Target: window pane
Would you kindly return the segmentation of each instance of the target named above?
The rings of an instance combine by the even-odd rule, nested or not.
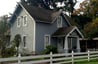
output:
[[[27,16],[24,16],[23,19],[23,25],[26,26],[27,24]]]
[[[49,36],[44,37],[46,38],[45,42],[46,40],[46,47],[49,43]]]
[[[25,48],[26,45],[26,36],[24,36],[23,39],[23,44]]]
[[[45,37],[45,47],[49,45],[50,41],[50,36],[48,35],[46,36]]]
[[[60,15],[57,20],[57,26],[58,28],[62,27],[62,17]]]
[[[20,27],[20,21],[21,21],[19,17],[17,20],[17,27]]]

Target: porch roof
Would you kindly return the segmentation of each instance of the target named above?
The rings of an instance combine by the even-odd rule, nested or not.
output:
[[[69,27],[64,27],[60,28],[55,32],[51,35],[54,37],[60,37],[61,36],[62,37],[67,35],[75,26],[71,26]]]
[[[63,37],[68,36],[66,37],[70,36],[73,37],[78,37],[75,35],[71,36],[72,33],[74,32],[78,33],[77,34],[80,38],[84,38],[84,37],[77,27],[75,26],[70,26],[68,27],[64,27],[60,28],[55,32],[52,34],[52,37]]]

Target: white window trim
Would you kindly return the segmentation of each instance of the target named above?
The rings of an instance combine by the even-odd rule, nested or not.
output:
[[[58,28],[62,27],[62,17],[60,15],[57,20],[57,26]],[[59,23],[60,23],[60,24],[59,25]]]
[[[19,28],[21,25],[21,17],[18,17],[17,20],[17,27]]]
[[[23,26],[27,26],[27,15],[26,15],[24,16],[23,17]],[[24,17],[26,17],[26,25],[24,22]]]
[[[48,36],[49,38],[49,42],[48,42],[50,46],[50,36],[51,35],[47,34],[44,36],[44,47],[45,49],[47,45],[46,44],[46,36]]]

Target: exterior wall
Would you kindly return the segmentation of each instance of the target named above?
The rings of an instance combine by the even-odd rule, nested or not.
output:
[[[26,36],[27,40],[26,38],[26,49],[30,51],[30,52],[34,52],[39,53],[43,51],[44,49],[44,36],[48,34],[48,35],[52,35],[58,28],[57,25],[57,21],[56,23],[57,19],[56,21],[50,24],[49,23],[45,23],[37,22],[35,24],[35,20],[27,13],[29,12],[25,12],[27,11],[23,8],[20,12],[19,10],[21,9],[19,9],[17,13],[16,12],[17,15],[18,16],[13,18],[12,17],[11,31],[11,41],[14,39],[15,35],[20,34],[22,39],[23,36]],[[27,15],[27,22],[28,20],[27,24],[28,22],[27,27],[26,25],[24,28],[23,23],[21,20],[21,25],[18,29],[17,25],[17,21],[16,21],[17,17],[21,17],[19,16],[24,16]],[[56,38],[52,38],[51,36],[51,41],[49,42],[53,45],[57,46],[57,39]],[[62,19],[63,23],[62,21],[62,27],[64,27],[69,26],[67,22],[66,22],[64,18]],[[22,41],[20,45],[22,48],[23,46]]]
[[[56,20],[55,22],[51,24],[45,23],[40,23],[42,22],[36,23],[36,49],[37,51],[36,52],[38,53],[43,51],[44,49],[44,36],[47,34],[51,35],[50,36],[58,29],[57,24]],[[57,39],[56,38],[52,38],[51,36],[51,41],[50,41],[52,45],[58,46],[57,45]],[[66,22],[63,18],[62,26],[63,24],[63,27],[69,26],[65,24],[67,23]]]
[[[26,36],[26,46],[27,50],[31,51],[29,52],[35,51],[33,46],[36,46],[34,45],[35,41],[34,43],[35,39],[34,41],[35,38],[34,37],[35,33],[34,35],[35,29],[34,31],[35,27],[35,22],[34,21],[27,12],[23,9],[19,14],[17,17],[18,19],[18,17],[27,15],[27,26],[23,26],[23,21],[21,21],[21,23],[20,27],[17,27],[17,23],[16,19],[13,20],[15,20],[11,26],[11,41],[14,39],[15,35],[20,34],[22,39],[23,36]],[[20,46],[23,47],[23,44],[21,42]]]
[[[70,36],[75,36],[80,37],[78,32],[76,30],[72,32]]]

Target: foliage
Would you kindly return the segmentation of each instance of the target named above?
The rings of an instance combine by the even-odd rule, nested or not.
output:
[[[16,47],[19,47],[20,41],[21,43],[21,38],[20,34],[16,34],[18,35],[15,35],[14,42]]]
[[[57,53],[57,48],[51,45],[47,45],[49,46],[46,46],[46,49],[42,52],[45,54],[49,54],[50,52],[55,53]]]
[[[29,3],[34,6],[38,6],[36,7],[40,6],[47,9],[53,10],[57,10],[62,9],[66,11],[73,12],[74,8],[75,5],[77,1],[75,0],[75,2],[72,0],[27,0],[26,2],[23,0],[20,1],[22,2]],[[62,6],[63,3],[63,6],[59,7],[58,8],[58,3],[57,5],[58,1]]]
[[[96,19],[86,25],[84,29],[84,34],[85,32],[86,37],[91,38],[98,37],[98,18],[96,18]]]
[[[97,12],[98,14],[98,6],[97,8],[98,4],[98,0],[85,0],[80,4],[80,8],[74,11],[74,14],[78,15],[82,15],[81,14],[88,17],[95,19],[96,17]]]
[[[0,21],[0,47],[1,53],[0,51],[1,57],[4,57],[5,55],[6,50],[5,50],[8,43],[7,42],[7,38],[5,34],[9,28],[9,25],[7,21],[8,21],[8,17],[6,15],[1,17],[3,19],[1,20]]]
[[[19,45],[21,41],[21,35],[20,34],[16,34],[14,40],[12,42],[13,46],[18,48],[17,49],[16,52],[17,50],[16,55],[18,55],[19,51],[18,47],[19,49]]]
[[[97,6],[98,6],[98,0],[85,0],[80,4],[80,8],[74,11],[73,15],[77,15],[77,16],[80,16],[80,18],[78,17],[78,22],[79,22],[78,24],[79,24],[79,27],[81,27],[81,25],[83,30],[82,31],[84,32],[84,34],[86,37],[91,39],[91,38],[98,37],[97,33],[98,34],[98,25],[97,24],[98,24],[98,18],[97,17],[98,17],[98,7]],[[81,17],[81,16],[83,16]],[[83,18],[84,17],[84,18]],[[81,18],[81,19],[80,18]],[[97,18],[97,19],[96,19]]]
[[[71,24],[77,26],[78,28],[82,30],[83,28],[84,30],[84,27],[87,23],[92,21],[92,18],[86,17],[88,16],[78,15],[80,16],[76,15],[72,15],[71,18],[72,16],[73,22],[75,24]],[[71,21],[71,23],[72,23],[72,22]]]
[[[9,48],[6,48],[5,57],[10,57],[15,55],[16,54],[16,50],[14,46],[13,46]]]

